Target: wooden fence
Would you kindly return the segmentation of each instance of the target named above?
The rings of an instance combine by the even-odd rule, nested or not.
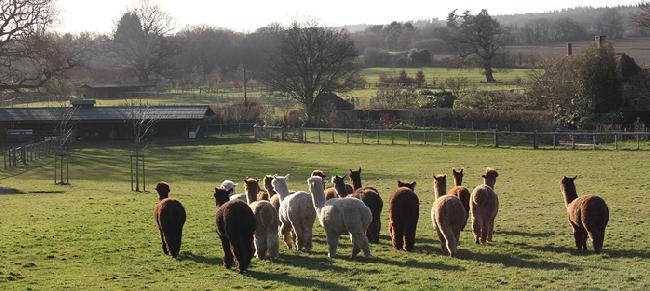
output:
[[[408,145],[450,145],[519,148],[550,149],[633,150],[650,150],[650,133],[646,132],[580,132],[576,131],[532,132],[519,132],[494,130],[476,131],[444,130],[412,130],[390,129],[353,129],[331,128],[298,128],[290,129],[281,127],[265,126],[254,126],[254,135],[256,139],[268,140],[321,143],[338,143]]]
[[[2,151],[3,163],[3,168],[6,170],[12,169],[20,165],[28,165],[32,162],[46,157],[55,152],[58,144],[58,138],[52,138],[44,141],[11,147]]]

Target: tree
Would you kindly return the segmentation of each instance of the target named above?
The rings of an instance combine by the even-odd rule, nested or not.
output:
[[[412,66],[429,66],[431,63],[432,57],[431,59],[431,54],[428,50],[424,49],[425,50],[418,50],[414,49],[409,52],[408,56],[409,60],[409,64]]]
[[[623,37],[624,27],[623,20],[621,15],[616,8],[609,8],[605,10],[598,16],[595,24],[597,32],[602,35],[605,35],[613,39],[618,39]]]
[[[128,119],[132,130],[135,148],[134,153],[130,154],[131,162],[131,187],[132,191],[139,192],[141,182],[143,187],[143,191],[146,191],[146,179],[144,158],[144,154],[142,154],[142,142],[146,140],[146,138],[154,134],[152,133],[154,125],[159,121],[160,117],[150,105],[145,101],[141,99],[127,99],[123,105],[127,110]]]
[[[493,76],[493,65],[501,50],[505,42],[506,32],[501,26],[498,21],[490,16],[486,10],[483,10],[479,13],[473,16],[468,10],[461,15],[456,14],[456,9],[448,14],[447,25],[449,32],[446,36],[447,40],[457,51],[459,55],[463,58],[471,56],[477,56],[484,71],[487,83],[496,82]]]
[[[48,34],[47,30],[53,22],[55,17],[54,0],[0,0],[0,91],[10,90],[18,92],[22,89],[32,89],[41,87],[51,79],[62,74],[67,70],[79,64],[78,55],[74,54],[70,55],[62,46],[57,35]]]
[[[650,29],[650,2],[645,2],[639,5],[640,13],[636,14],[634,17],[634,22],[639,28],[646,29]]]
[[[150,4],[147,0],[143,0],[138,8],[128,11],[122,15],[113,34],[113,47],[121,62],[121,66],[130,69],[137,77],[140,82],[149,82],[153,74],[165,75],[170,67],[170,59],[174,56],[176,51],[167,37],[173,28],[172,23],[172,19],[169,15],[162,11],[160,7],[156,5]]]
[[[340,29],[321,27],[311,23],[301,24],[296,23],[282,32],[280,44],[266,65],[261,79],[271,90],[278,91],[296,100],[304,107],[305,124],[311,124],[313,118],[320,109],[314,106],[315,97],[323,93],[342,92],[352,89],[357,83],[360,78],[358,65],[356,63],[357,53],[347,31]]]

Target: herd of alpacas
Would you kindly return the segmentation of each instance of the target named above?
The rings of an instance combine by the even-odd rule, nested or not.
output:
[[[334,176],[331,180],[333,186],[326,188],[325,172],[315,169],[307,181],[310,192],[289,190],[287,181],[290,176],[269,175],[264,177],[264,190],[259,187],[259,179],[248,178],[244,179],[244,194],[236,194],[236,183],[228,179],[215,189],[214,196],[217,208],[216,217],[216,231],[221,241],[224,254],[223,265],[230,269],[234,262],[241,273],[246,271],[253,257],[274,259],[278,257],[280,237],[288,248],[309,252],[312,248],[312,230],[316,218],[325,231],[329,257],[337,256],[338,238],[343,234],[349,234],[353,247],[351,257],[356,257],[361,251],[366,258],[371,256],[369,243],[379,243],[383,201],[376,188],[362,186],[360,168],[343,176]],[[485,244],[491,242],[499,204],[498,196],[494,189],[498,175],[495,169],[487,167],[482,177],[484,182],[472,191],[462,185],[463,170],[452,169],[454,186],[446,192],[446,175],[434,175],[434,186],[435,200],[431,209],[431,221],[440,241],[442,252],[452,256],[456,254],[461,232],[465,227],[470,216],[475,244]],[[574,181],[577,177],[565,177],[560,182],[569,222],[572,227],[576,246],[579,251],[586,250],[587,235],[592,240],[594,252],[600,253],[609,216],[609,210],[604,200],[598,196],[586,195],[578,197]],[[413,251],[419,214],[420,201],[415,191],[416,182],[409,183],[398,181],[398,188],[389,196],[388,209],[392,246],[397,250]],[[183,226],[186,219],[185,209],[177,199],[169,198],[170,188],[166,182],[159,182],[155,188],[159,196],[154,214],[156,223],[160,231],[163,252],[176,258],[180,250]],[[346,184],[345,180],[348,175],[353,185]]]

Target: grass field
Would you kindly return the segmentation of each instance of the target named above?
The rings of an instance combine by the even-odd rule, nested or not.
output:
[[[86,144],[75,150],[70,170],[72,186],[54,186],[51,177],[52,167],[44,161],[32,168],[0,173],[0,185],[21,189],[29,194],[0,195],[0,289],[171,289],[188,290],[320,288],[329,289],[528,289],[532,288],[563,289],[587,288],[600,289],[648,290],[650,286],[650,204],[645,197],[650,189],[647,179],[647,152],[542,151],[460,147],[305,144],[262,142],[238,138],[205,139],[195,144],[184,142],[151,145],[146,151],[149,189],[159,180],[170,182],[173,195],[182,201],[188,211],[180,260],[161,255],[158,232],[152,218],[155,193],[134,193],[129,191],[127,148],[123,145]],[[314,169],[323,169],[328,175],[339,174],[356,167],[363,167],[364,183],[379,188],[386,204],[397,179],[418,181],[417,191],[421,201],[416,247],[412,254],[394,250],[389,246],[387,204],[382,212],[382,239],[380,244],[371,246],[374,259],[327,258],[324,231],[315,225],[314,250],[310,255],[283,248],[277,262],[253,260],[249,273],[242,275],[222,268],[220,243],[214,231],[215,206],[211,190],[223,179],[241,180],[245,177],[276,173],[291,173],[290,188],[305,191],[307,175]],[[430,208],[433,201],[431,173],[451,173],[451,167],[465,167],[467,186],[478,185],[481,170],[486,166],[496,167],[501,172],[496,187],[500,200],[494,243],[486,246],[474,245],[468,228],[463,233],[457,259],[442,256],[430,220]],[[576,254],[559,189],[561,175],[577,175],[578,193],[597,193],[608,202],[611,214],[603,254]],[[350,241],[342,237],[339,254],[350,254]]]

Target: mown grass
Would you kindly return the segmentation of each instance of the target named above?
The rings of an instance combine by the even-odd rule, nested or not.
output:
[[[650,189],[647,179],[647,152],[543,151],[463,147],[315,144],[268,142],[229,138],[205,140],[193,143],[184,141],[153,144],[146,149],[149,190],[159,180],[170,182],[173,195],[183,201],[188,214],[180,260],[161,255],[158,232],[152,218],[155,193],[131,193],[128,178],[128,148],[124,145],[85,144],[74,151],[71,167],[71,186],[54,186],[51,177],[52,168],[45,159],[31,168],[0,172],[0,185],[17,188],[30,193],[17,195],[0,195],[0,289],[213,289],[289,289],[296,288],[351,289],[529,289],[534,288],[557,289],[577,288],[646,290],[650,288],[650,259],[649,202],[645,197]],[[382,241],[371,247],[374,259],[327,258],[324,233],[320,225],[315,225],[314,250],[310,255],[282,248],[278,262],[253,260],[249,273],[240,275],[221,266],[222,252],[214,228],[215,205],[210,190],[224,179],[240,180],[247,176],[291,173],[290,188],[305,191],[307,175],[314,169],[323,169],[328,175],[339,174],[356,167],[363,167],[364,183],[379,188],[386,204],[397,179],[418,181],[417,192],[421,201],[416,247],[412,254],[394,250],[389,245],[387,204],[382,212]],[[469,228],[463,232],[458,258],[442,256],[430,220],[430,210],[433,200],[431,174],[450,173],[451,167],[465,167],[467,186],[477,185],[484,166],[494,166],[501,172],[496,187],[500,200],[494,244],[485,246],[473,245]],[[603,254],[576,254],[559,188],[561,175],[580,175],[577,184],[579,193],[595,193],[607,200],[610,210],[610,220]],[[339,254],[350,254],[350,242],[343,236]]]

